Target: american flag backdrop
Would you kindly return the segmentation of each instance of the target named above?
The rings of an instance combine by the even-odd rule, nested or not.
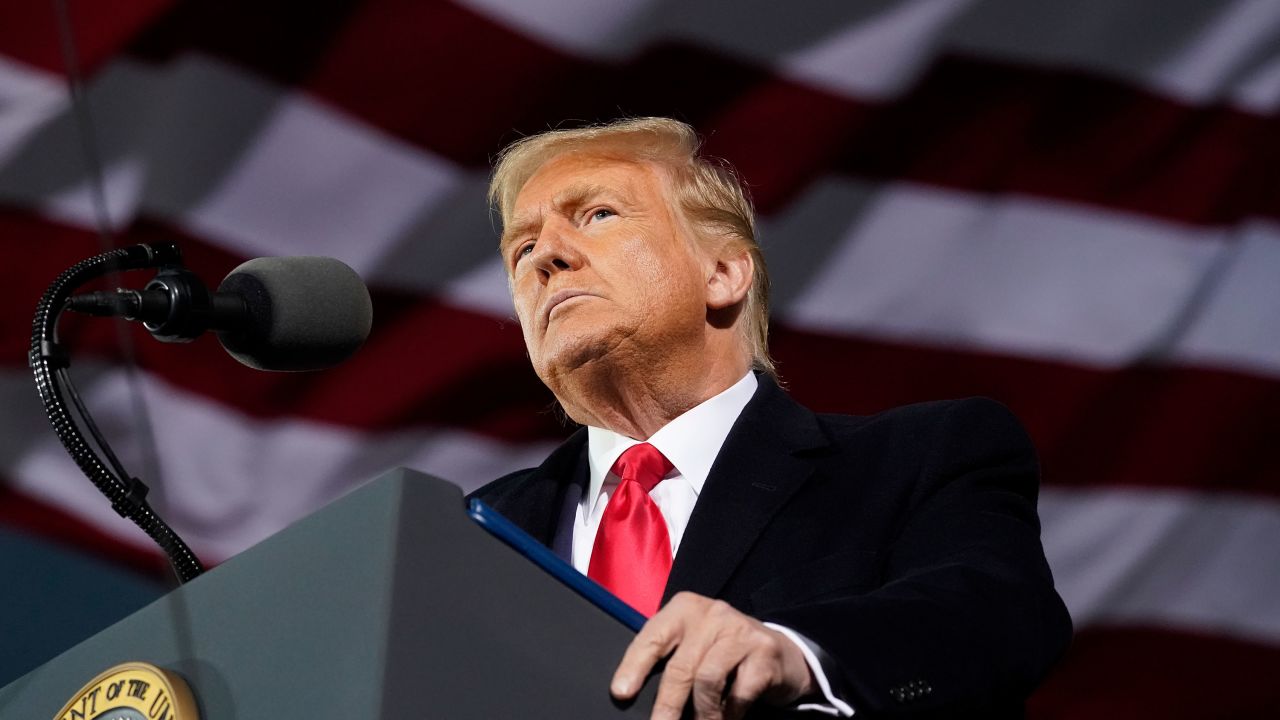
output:
[[[241,260],[264,255],[332,255],[360,271],[374,293],[375,325],[366,347],[344,366],[314,374],[263,374],[235,364],[212,339],[162,346],[134,327],[121,338],[113,321],[67,319],[63,332],[81,394],[128,467],[152,485],[155,504],[207,563],[226,559],[393,465],[413,466],[472,488],[509,470],[538,463],[568,431],[550,410],[551,397],[528,368],[484,198],[490,159],[509,140],[553,126],[642,114],[688,120],[750,183],[775,288],[773,349],[794,397],[817,410],[864,414],[918,400],[988,394],[1022,417],[1041,453],[1043,542],[1078,632],[1068,656],[1029,705],[1032,718],[1280,718],[1280,3],[1275,0],[874,0],[813,2],[673,0],[338,0],[303,2],[134,0],[68,2],[90,120],[87,139],[71,109],[53,0],[0,0],[0,235],[3,239],[0,399],[0,685],[162,591],[162,560],[143,535],[116,516],[63,452],[43,417],[25,360],[35,302],[59,271],[101,250],[85,144],[98,156],[115,243],[178,241],[193,269],[213,286]]]

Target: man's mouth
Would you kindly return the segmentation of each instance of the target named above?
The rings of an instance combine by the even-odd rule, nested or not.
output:
[[[575,298],[582,297],[590,297],[590,293],[580,290],[567,289],[558,291],[550,296],[544,305],[545,309],[543,316],[544,322],[549,322],[552,315],[559,306]]]

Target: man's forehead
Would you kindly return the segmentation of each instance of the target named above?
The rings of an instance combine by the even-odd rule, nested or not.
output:
[[[585,201],[602,197],[621,202],[633,200],[646,193],[646,186],[661,194],[663,177],[659,167],[652,163],[639,160],[572,154],[555,158],[542,165],[527,181],[516,196],[510,221],[504,231],[504,235],[537,222],[548,208],[559,209],[571,207]]]
[[[542,199],[549,197],[554,202],[607,191],[622,192],[633,192],[657,178],[656,167],[651,163],[640,160],[574,153],[556,157],[541,165],[524,184],[517,195],[515,205],[519,210],[523,198],[527,203],[531,193]]]

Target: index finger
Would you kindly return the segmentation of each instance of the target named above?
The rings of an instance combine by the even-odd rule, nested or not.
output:
[[[619,700],[629,700],[637,694],[644,680],[659,662],[674,650],[683,637],[683,624],[674,616],[660,612],[649,619],[629,645],[613,677],[610,688],[611,694]]]

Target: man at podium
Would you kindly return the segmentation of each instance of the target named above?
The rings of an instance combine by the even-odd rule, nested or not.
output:
[[[526,137],[502,152],[489,191],[502,219],[501,252],[531,363],[571,419],[583,426],[538,468],[514,473],[481,489],[476,495],[651,618],[621,659],[610,690],[621,699],[632,697],[653,665],[667,657],[653,717],[675,719],[690,702],[700,718],[738,717],[755,704],[848,716],[897,713],[996,718],[1021,716],[1024,701],[1066,647],[1072,630],[1041,549],[1036,505],[1038,470],[1033,448],[1017,420],[997,402],[975,399],[913,405],[866,417],[815,414],[791,400],[779,385],[767,348],[768,278],[755,235],[753,210],[732,170],[698,156],[698,140],[689,126],[668,119],[648,118]]]

